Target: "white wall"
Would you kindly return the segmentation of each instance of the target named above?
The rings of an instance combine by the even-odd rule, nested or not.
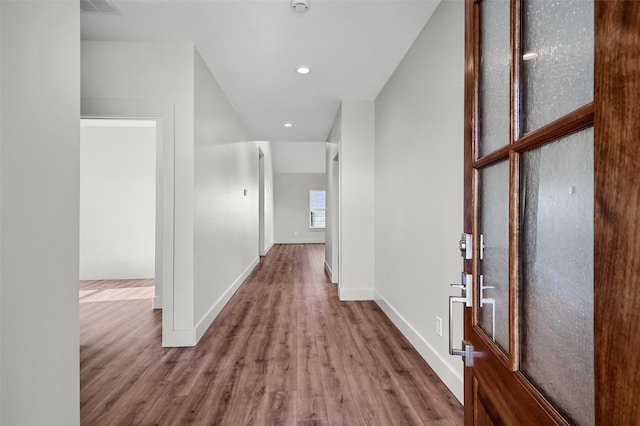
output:
[[[84,120],[81,126],[80,189],[80,280],[155,278],[156,142],[155,121],[144,121],[137,125],[120,126],[111,124],[115,120]]]
[[[376,100],[375,272],[377,301],[394,322],[459,399],[463,399],[463,370],[460,358],[448,356],[448,296],[458,293],[448,285],[459,281],[462,262],[456,245],[462,229],[463,169],[463,145],[464,1],[443,1],[423,30]],[[442,318],[444,333],[439,337],[435,332],[436,316]],[[462,328],[462,316],[456,318],[458,328]]]
[[[325,243],[325,230],[309,229],[309,191],[313,189],[326,190],[326,173],[274,173],[274,206],[275,228],[275,243]]]
[[[375,153],[375,109],[373,101],[363,100],[343,100],[340,111],[329,136],[330,140],[338,139],[339,143],[339,223],[340,252],[339,295],[341,300],[372,300],[374,296],[374,187],[375,177],[374,173]]]
[[[247,131],[197,50],[195,56],[195,154],[194,233],[194,285],[195,318],[198,340],[230,297],[259,262],[258,243],[258,148],[255,142],[247,142]]]
[[[78,2],[57,1],[37,2],[3,1],[0,27],[2,75],[1,86],[1,198],[0,291],[2,295],[0,311],[1,405],[0,423],[4,425],[79,425],[79,419],[78,209],[79,201],[79,175],[80,55],[78,37],[80,29]]]

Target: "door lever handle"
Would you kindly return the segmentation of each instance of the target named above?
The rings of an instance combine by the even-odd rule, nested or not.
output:
[[[462,349],[457,349],[453,347],[453,303],[467,303],[467,297],[462,297],[450,296],[449,299],[449,354],[455,356],[462,356],[467,367],[473,367],[473,347],[468,341],[464,340],[462,342]]]
[[[450,286],[452,287],[461,289],[462,294],[461,295],[461,300],[456,300],[457,303],[465,303],[467,307],[472,307],[472,275],[461,272],[461,283],[451,283]]]
[[[464,349],[454,349],[453,346],[453,303],[466,303],[466,297],[460,297],[450,296],[449,299],[449,354],[456,356],[464,355],[465,353]]]
[[[461,278],[461,283],[450,284],[451,287],[460,288],[462,292],[462,296],[449,296],[449,354],[461,356],[465,359],[465,365],[472,366],[473,362],[472,358],[473,348],[468,342],[463,341],[463,346],[460,350],[453,347],[453,320],[454,322],[453,307],[454,303],[460,303],[467,307],[471,307],[473,302],[473,298],[472,275],[463,272]]]
[[[492,324],[491,337],[494,342],[495,340],[495,333],[496,325],[495,327],[496,320],[495,316],[496,306],[496,302],[495,298],[486,298],[484,295],[484,291],[488,289],[494,289],[494,286],[485,286],[484,283],[483,275],[480,275],[480,306],[481,308],[488,304],[492,305],[491,306],[491,312]]]

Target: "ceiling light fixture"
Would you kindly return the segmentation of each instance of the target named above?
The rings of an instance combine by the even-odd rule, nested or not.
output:
[[[288,122],[284,124],[284,127],[289,128],[293,127],[293,124]]]
[[[310,68],[303,66],[296,68],[296,72],[299,74],[309,74],[311,70],[310,69]]]

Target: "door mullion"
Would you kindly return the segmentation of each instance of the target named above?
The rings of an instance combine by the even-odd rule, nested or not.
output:
[[[593,102],[579,108],[576,110],[543,127],[523,136],[513,144],[512,148],[518,152],[523,152],[537,147],[594,124],[594,106]]]
[[[520,349],[519,338],[519,302],[518,298],[519,272],[519,235],[520,219],[519,215],[520,205],[520,185],[519,154],[511,150],[509,159],[510,165],[510,192],[509,233],[509,323],[509,359],[508,366],[511,371],[517,371],[519,367],[519,353]]]
[[[517,371],[519,356],[519,328],[518,281],[518,273],[519,253],[518,249],[519,203],[519,169],[518,154],[512,151],[513,144],[517,141],[521,133],[521,85],[522,79],[520,63],[521,39],[521,0],[511,0],[511,21],[510,42],[511,48],[510,69],[510,126],[509,161],[510,165],[509,230],[509,351],[508,368],[512,371]]]

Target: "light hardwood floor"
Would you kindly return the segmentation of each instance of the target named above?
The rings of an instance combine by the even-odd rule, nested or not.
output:
[[[335,285],[328,282],[323,270],[324,245],[276,245],[232,298],[195,348],[161,348],[161,312],[151,310],[150,292],[151,280],[81,282],[81,419],[83,425],[376,425],[459,425],[463,423],[462,406],[377,306],[374,302],[339,302]]]

